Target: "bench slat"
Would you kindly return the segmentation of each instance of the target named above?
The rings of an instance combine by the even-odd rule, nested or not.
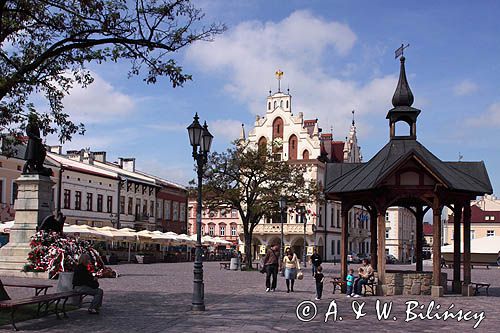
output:
[[[34,304],[60,299],[66,298],[74,296],[79,296],[80,293],[72,291],[70,292],[65,292],[50,294],[42,295],[31,297],[19,299],[15,299],[0,301],[0,308],[7,308],[24,305]]]

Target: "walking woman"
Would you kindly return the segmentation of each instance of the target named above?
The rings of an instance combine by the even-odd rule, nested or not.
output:
[[[287,248],[286,251],[285,256],[283,259],[283,265],[285,269],[285,276],[287,289],[287,293],[294,292],[294,282],[297,276],[297,271],[300,270],[300,266],[299,261],[297,257],[293,252],[291,248]]]

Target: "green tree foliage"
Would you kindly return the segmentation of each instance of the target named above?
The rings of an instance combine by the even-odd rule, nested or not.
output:
[[[93,79],[87,68],[88,64],[122,60],[131,61],[129,76],[141,75],[147,84],[155,83],[159,77],[166,77],[174,87],[179,86],[191,79],[173,57],[177,51],[196,41],[209,41],[225,30],[225,25],[213,23],[206,26],[202,23],[204,15],[201,10],[193,6],[189,0],[0,0],[0,132],[9,132],[14,136],[19,135],[26,125],[28,112],[37,112],[43,134],[57,133],[61,142],[71,139],[72,135],[84,132],[83,124],[74,124],[63,110],[63,98],[75,84],[84,87],[92,83]],[[48,112],[38,111],[33,102],[33,96],[43,96],[48,102]]]
[[[240,145],[236,143],[225,152],[211,154],[205,170],[203,189],[205,208],[216,209],[232,207],[238,211],[242,222],[245,245],[246,262],[249,268],[252,261],[251,245],[254,229],[265,216],[269,217],[279,213],[278,201],[281,195],[287,198],[288,207],[303,205],[317,199],[320,192],[316,182],[305,178],[307,170],[303,164],[283,161],[275,161],[271,150],[264,147],[254,148],[248,145]]]

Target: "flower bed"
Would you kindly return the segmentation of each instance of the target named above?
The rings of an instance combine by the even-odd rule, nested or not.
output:
[[[50,278],[56,278],[60,272],[72,272],[78,263],[78,259],[81,254],[85,253],[89,254],[91,258],[91,262],[88,268],[93,273],[100,277],[104,267],[98,252],[92,246],[89,242],[53,232],[40,231],[31,237],[31,243],[30,241],[31,250],[28,255],[28,262],[23,269],[23,271],[30,272],[48,272]]]

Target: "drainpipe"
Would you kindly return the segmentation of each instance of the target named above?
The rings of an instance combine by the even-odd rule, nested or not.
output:
[[[121,215],[120,208],[120,201],[121,195],[120,193],[121,189],[121,185],[123,182],[120,177],[119,175],[118,177],[118,181],[117,198],[117,213],[116,228],[119,229],[120,229],[120,213]]]
[[[59,212],[61,211],[62,188],[62,175],[64,170],[64,166],[61,164],[60,170],[58,179],[59,178],[58,183],[59,181],[58,188],[57,203],[56,207],[56,211]]]

